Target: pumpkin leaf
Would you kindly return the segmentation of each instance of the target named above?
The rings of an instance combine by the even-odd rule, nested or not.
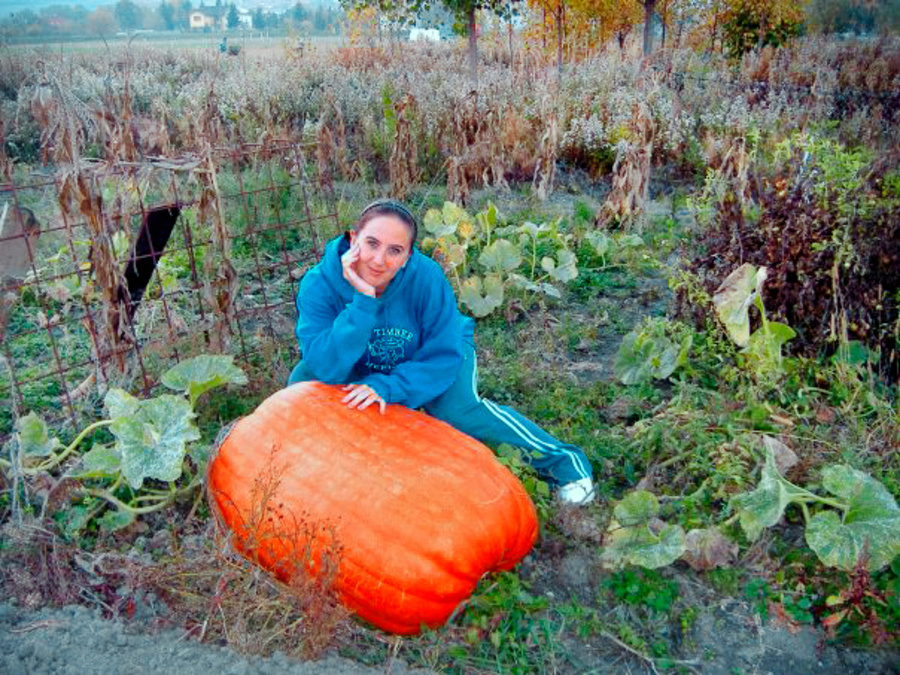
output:
[[[487,316],[502,304],[504,292],[502,280],[496,275],[488,275],[483,282],[479,276],[473,276],[465,280],[461,285],[459,296],[461,302],[469,308],[475,317]]]
[[[646,490],[637,490],[629,493],[617,504],[614,510],[614,517],[622,526],[627,527],[644,524],[648,522],[658,514],[659,510],[658,500],[654,494]]]
[[[92,515],[91,509],[87,506],[78,504],[57,512],[56,518],[59,526],[63,534],[69,538],[73,538],[82,530],[87,526],[91,519]]]
[[[423,219],[423,225],[426,231],[435,238],[446,237],[455,234],[458,221],[447,223],[441,210],[435,209],[429,209],[426,213]]]
[[[81,478],[112,478],[119,474],[121,466],[121,457],[113,444],[96,444],[81,457],[81,471],[76,477]]]
[[[483,230],[488,232],[496,226],[500,218],[499,213],[493,202],[488,202],[487,208],[477,214],[476,213],[476,218],[481,225]]]
[[[685,550],[682,557],[694,570],[706,570],[730,566],[736,559],[738,551],[737,543],[727,538],[716,528],[690,529],[685,538]]]
[[[739,512],[739,521],[748,538],[752,541],[757,539],[765,527],[770,527],[779,522],[787,505],[794,501],[816,496],[808,491],[789,482],[779,473],[772,448],[767,445],[765,449],[766,456],[759,483],[754,491],[737,495],[731,499],[731,505]]]
[[[63,444],[54,436],[50,436],[48,428],[44,420],[33,411],[18,419],[16,424],[19,447],[23,457],[47,457]]]
[[[738,346],[744,347],[748,345],[750,337],[749,324],[749,309],[754,300],[760,292],[767,275],[766,267],[757,268],[749,263],[745,263],[728,275],[714,294],[713,301],[717,315],[724,325],[729,335]]]
[[[201,355],[183,361],[171,368],[162,376],[161,381],[166,387],[189,395],[193,407],[196,403],[197,399],[208,390],[227,384],[247,384],[248,380],[245,374],[239,367],[235,366],[231,355]]]
[[[547,232],[551,228],[545,223],[538,225],[529,221],[527,221],[521,225],[516,229],[525,237],[527,236],[531,240],[536,240],[540,234]]]
[[[140,406],[141,401],[120,388],[111,388],[103,399],[111,419],[130,417],[134,415]]]
[[[574,279],[578,276],[577,261],[575,254],[567,249],[563,248],[557,252],[557,259],[556,261],[549,257],[542,258],[542,268],[546,271],[553,280],[565,283]]]
[[[102,531],[107,532],[112,532],[123,529],[131,524],[135,521],[136,517],[133,512],[119,509],[115,509],[107,512],[97,521]]]
[[[472,218],[464,209],[454,203],[449,201],[445,201],[441,213],[444,225],[451,228],[455,231],[459,224],[465,222],[471,222]]]
[[[614,531],[608,539],[609,543],[605,546],[601,557],[601,561],[614,567],[618,567],[630,564],[652,569],[667,566],[683,555],[685,548],[685,532],[679,525],[666,525],[658,534],[654,534],[646,524],[635,527],[625,527]]]
[[[611,248],[612,241],[605,233],[598,231],[592,231],[587,234],[586,238],[598,255],[603,259],[607,256]]]
[[[522,263],[522,259],[519,249],[511,241],[504,239],[498,239],[490,245],[483,249],[478,259],[480,264],[488,270],[496,272],[508,272],[516,269]]]
[[[671,376],[677,368],[685,364],[692,342],[692,335],[686,335],[679,346],[664,334],[649,334],[642,330],[636,330],[624,336],[614,363],[614,370],[621,383],[628,385],[639,384],[648,381],[652,378],[665,379]]]
[[[824,564],[852,572],[865,554],[868,569],[873,572],[882,569],[900,554],[900,511],[893,497],[883,484],[864,473],[845,465],[832,465],[823,470],[823,487],[848,505],[842,519],[838,512],[831,510],[819,512],[811,518],[806,531],[806,541]]]
[[[620,237],[618,241],[619,245],[623,247],[637,248],[643,246],[645,242],[638,234],[625,234]]]
[[[110,428],[117,440],[116,448],[121,458],[122,473],[132,488],[139,489],[145,479],[150,478],[168,482],[176,480],[181,474],[183,461],[187,442],[200,439],[200,434],[193,422],[192,406],[185,399],[172,395],[163,395],[155,398],[141,401],[133,416],[116,418]]]

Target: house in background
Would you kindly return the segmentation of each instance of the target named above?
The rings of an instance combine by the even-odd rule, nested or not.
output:
[[[224,6],[204,6],[201,4],[198,8],[192,11],[189,16],[189,26],[191,30],[227,30],[227,16],[228,8]]]

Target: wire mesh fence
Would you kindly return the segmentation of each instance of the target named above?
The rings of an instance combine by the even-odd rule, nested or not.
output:
[[[335,201],[328,185],[319,184],[314,177],[314,146],[286,141],[215,149],[174,159],[136,163],[76,162],[26,176],[8,172],[0,193],[0,440],[12,433],[16,418],[32,409],[77,426],[82,416],[97,410],[102,392],[112,385],[147,394],[156,387],[159,376],[176,361],[200,353],[229,353],[246,366],[268,369],[273,378],[283,380],[296,353],[293,331],[296,284],[304,269],[320,256],[324,240],[339,229]]]

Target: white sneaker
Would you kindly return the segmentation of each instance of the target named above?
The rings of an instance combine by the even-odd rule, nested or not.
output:
[[[595,490],[591,478],[584,478],[566,484],[559,487],[557,494],[560,500],[564,503],[572,505],[585,505],[591,502],[595,496]]]

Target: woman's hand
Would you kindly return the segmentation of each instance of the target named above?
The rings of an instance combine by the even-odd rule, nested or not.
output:
[[[343,390],[350,392],[340,401],[347,404],[351,408],[362,410],[368,407],[374,403],[378,403],[381,414],[384,414],[386,409],[386,403],[382,397],[369,385],[361,384],[351,384],[343,387]]]
[[[351,285],[355,289],[360,292],[371,297],[376,297],[376,292],[374,287],[363,280],[357,271],[356,267],[360,257],[360,246],[358,242],[352,243],[350,248],[341,258],[343,276]]]

